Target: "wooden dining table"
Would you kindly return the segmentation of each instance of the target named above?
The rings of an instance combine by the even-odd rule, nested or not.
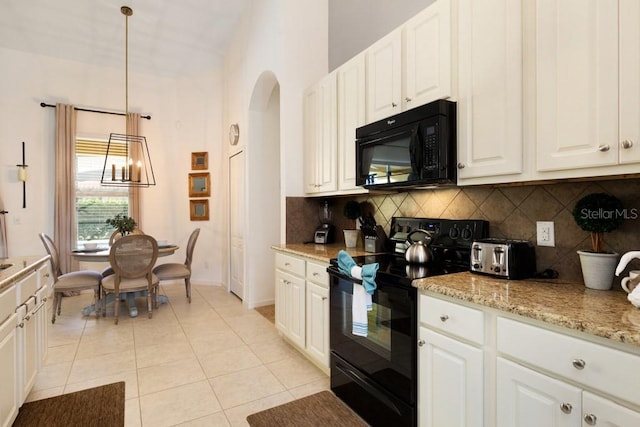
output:
[[[99,248],[94,250],[89,250],[79,249],[72,251],[72,256],[79,261],[84,262],[109,262],[109,248]],[[172,255],[180,248],[176,245],[167,245],[165,246],[158,246],[158,257],[162,257]]]
[[[110,248],[96,248],[98,249],[88,250],[80,249],[72,251],[72,256],[80,262],[105,262],[109,263],[109,258]],[[173,255],[180,247],[176,245],[158,246],[158,257],[163,257]],[[129,293],[127,296],[127,303],[129,307],[129,312],[131,317],[137,317],[138,313],[135,304],[135,297],[136,293]],[[83,314],[90,315],[91,309],[95,310],[95,307],[88,306],[83,310]]]

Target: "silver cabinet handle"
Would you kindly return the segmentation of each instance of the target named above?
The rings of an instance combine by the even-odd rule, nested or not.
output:
[[[419,340],[418,342],[418,346],[421,347],[425,345],[427,343],[423,340]]]
[[[624,140],[621,142],[622,148],[627,149],[631,148],[633,146],[633,142],[629,140]]]
[[[291,265],[291,264],[287,262],[286,261],[284,265],[287,267]]]
[[[583,420],[589,425],[596,425],[597,419],[597,417],[593,414],[585,414]]]
[[[441,316],[439,317],[442,322],[446,322],[449,318],[449,316],[445,314],[441,314],[443,315],[439,315]]]
[[[561,411],[566,414],[570,414],[572,411],[572,405],[569,403],[561,403],[560,406]]]
[[[576,369],[581,370],[586,366],[586,362],[584,360],[580,359],[574,359],[572,362],[573,365]]]
[[[314,272],[313,275],[315,277],[319,276],[320,275],[316,272]]]
[[[609,151],[610,147],[608,144],[603,144],[605,145],[600,145],[598,148],[599,151],[604,152]]]
[[[327,300],[327,297],[322,297],[323,302],[325,300]]]
[[[405,101],[407,102],[411,102],[412,99],[408,97],[405,97]]]
[[[394,102],[392,102],[392,106],[393,108],[397,107],[397,104]]]
[[[465,168],[465,164],[460,162],[460,163],[457,164],[457,168],[459,169],[463,169]]]

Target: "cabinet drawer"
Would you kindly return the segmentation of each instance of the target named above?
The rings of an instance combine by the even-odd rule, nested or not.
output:
[[[502,354],[600,391],[613,395],[634,404],[640,404],[640,396],[637,392],[638,388],[637,370],[640,363],[640,356],[635,355],[577,338],[505,318],[497,318],[497,351]]]
[[[39,281],[39,287],[41,287],[45,285],[50,285],[50,287],[53,283],[53,275],[52,275],[50,262],[47,261],[45,265],[41,266],[38,270],[40,283]]]
[[[0,294],[0,324],[12,314],[14,314],[17,304],[16,286],[11,286]]]
[[[30,274],[18,282],[17,286],[18,288],[18,293],[19,303],[24,303],[30,296],[35,295],[38,288],[38,275],[35,271]]]
[[[276,253],[275,263],[277,268],[282,270],[287,271],[299,276],[304,277],[305,273],[305,261],[302,259],[280,253]]]
[[[421,294],[419,310],[420,322],[432,328],[457,336],[475,343],[484,344],[484,315],[482,311],[457,304]]]
[[[311,261],[307,261],[306,279],[311,281],[325,288],[328,288],[328,284],[329,278],[328,274],[326,270],[329,265],[317,263]]]

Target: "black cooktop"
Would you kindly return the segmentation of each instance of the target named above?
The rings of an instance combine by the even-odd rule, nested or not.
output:
[[[411,280],[470,270],[470,251],[471,244],[474,239],[482,238],[488,235],[488,222],[481,220],[458,220],[394,217],[391,223],[390,241],[392,248],[392,253],[366,255],[353,258],[356,263],[361,266],[365,264],[378,263],[379,267],[376,277],[376,283],[395,284],[410,286]],[[406,238],[413,230],[426,230],[433,236],[429,247],[433,256],[430,262],[423,264],[411,264],[406,261],[404,255],[407,247]],[[337,259],[331,259],[331,265],[338,269]]]
[[[358,256],[353,258],[356,264],[360,266],[366,264],[379,263],[379,268],[376,275],[376,283],[397,284],[408,286],[411,285],[412,280],[422,278],[465,271],[469,271],[469,265],[442,261],[434,261],[424,264],[409,264],[402,255],[392,254],[377,254],[375,255]],[[332,259],[331,264],[334,268],[338,267],[337,259]]]

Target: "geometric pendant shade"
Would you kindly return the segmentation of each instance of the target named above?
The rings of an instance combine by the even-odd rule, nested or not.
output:
[[[108,144],[101,180],[101,185],[106,186],[133,187],[147,187],[156,185],[155,177],[145,136],[140,136],[111,133]]]

